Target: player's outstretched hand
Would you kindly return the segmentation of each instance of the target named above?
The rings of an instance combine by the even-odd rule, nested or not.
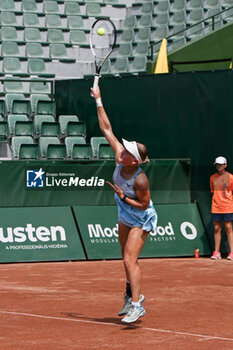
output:
[[[91,86],[90,90],[91,88],[91,96],[95,98],[96,99],[101,97],[100,94],[100,90],[98,85],[95,91]]]
[[[122,190],[115,184],[113,184],[108,181],[105,182],[114,190],[114,192],[122,199],[124,196],[124,194]]]

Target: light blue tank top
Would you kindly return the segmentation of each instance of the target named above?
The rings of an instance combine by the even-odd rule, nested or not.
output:
[[[121,176],[121,170],[123,166],[123,164],[119,164],[118,167],[117,165],[113,174],[113,182],[119,187],[120,187],[124,194],[128,197],[132,198],[136,198],[136,192],[133,186],[137,175],[141,172],[141,168],[138,168],[138,169],[133,175],[130,179],[127,180]]]
[[[155,231],[157,224],[157,214],[154,208],[152,200],[151,199],[149,205],[146,210],[142,210],[132,206],[128,204],[121,200],[119,196],[115,192],[115,199],[117,203],[118,209],[118,220],[124,224],[129,227],[141,227],[145,231]],[[113,180],[114,184],[121,188],[121,189],[126,196],[132,198],[136,198],[136,194],[135,190],[133,186],[136,177],[142,170],[140,167],[131,178],[127,180],[122,177],[120,173],[123,166],[123,164],[119,164],[115,169],[113,176]]]

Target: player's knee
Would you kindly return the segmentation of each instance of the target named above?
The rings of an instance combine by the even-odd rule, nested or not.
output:
[[[123,260],[123,262],[126,268],[129,269],[132,267],[133,267],[134,263],[134,259],[131,258],[133,257],[128,256],[130,255],[125,254]]]

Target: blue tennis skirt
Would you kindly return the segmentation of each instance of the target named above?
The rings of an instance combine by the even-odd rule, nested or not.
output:
[[[157,214],[154,208],[153,203],[150,199],[150,202],[149,207],[145,210],[141,210],[134,207],[124,202],[119,198],[117,194],[115,194],[115,198],[117,203],[118,209],[118,221],[129,227],[142,227],[143,231],[149,232],[151,231],[155,231],[157,224]]]
[[[212,213],[212,221],[218,222],[233,221],[233,213]]]

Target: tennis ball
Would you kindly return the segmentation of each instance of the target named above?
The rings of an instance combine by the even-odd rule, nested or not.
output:
[[[101,36],[103,36],[105,33],[105,29],[103,27],[99,27],[97,31],[97,34]]]

